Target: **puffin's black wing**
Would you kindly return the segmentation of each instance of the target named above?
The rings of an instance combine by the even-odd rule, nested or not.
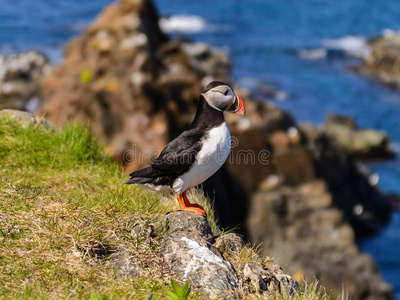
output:
[[[179,136],[168,144],[163,150],[159,156],[151,165],[155,170],[157,170],[168,173],[168,175],[177,177],[182,174],[186,172],[194,162],[197,154],[201,148],[201,143],[200,141],[204,134],[193,129],[184,132]]]
[[[174,180],[179,176],[186,172],[195,161],[196,156],[201,148],[201,140],[205,133],[195,129],[189,129],[180,135],[166,146],[155,161],[149,166],[134,172],[130,174],[131,178],[126,184],[139,183],[150,183],[156,185],[167,185],[171,186]]]

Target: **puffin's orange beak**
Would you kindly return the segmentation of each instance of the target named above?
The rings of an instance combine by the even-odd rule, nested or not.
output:
[[[238,102],[238,106],[236,110],[234,111],[233,112],[233,113],[241,115],[244,115],[245,113],[245,106],[243,101],[237,93],[236,95]]]

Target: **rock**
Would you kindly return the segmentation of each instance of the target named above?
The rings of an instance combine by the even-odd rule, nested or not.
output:
[[[40,99],[41,93],[40,84],[44,76],[50,73],[52,68],[47,58],[44,54],[36,51],[31,51],[7,56],[0,55],[0,106],[4,108],[9,108],[21,110],[28,110],[33,113],[38,107],[39,103],[33,106],[28,104],[30,100],[37,98]]]
[[[369,43],[372,50],[368,56],[364,59],[362,64],[358,67],[355,70],[366,76],[372,76],[377,78],[385,84],[396,89],[400,90],[400,33],[393,33],[389,35],[376,38],[370,41]]]
[[[214,237],[206,219],[198,214],[187,212],[178,211],[166,215],[166,220],[165,220],[169,236],[170,235],[181,234],[185,234],[185,236],[189,236],[187,234],[195,235],[199,235],[203,239],[210,243],[214,243]]]
[[[186,41],[181,44],[183,50],[190,58],[190,62],[192,66],[198,73],[202,77],[207,77],[206,79],[207,83],[213,79],[211,78],[218,78],[219,80],[226,81],[230,79],[231,64],[230,60],[227,54],[222,51],[218,49],[212,48],[208,45],[204,43],[197,43]]]
[[[325,133],[318,130],[303,127],[306,133],[308,140],[308,148],[313,159],[317,176],[324,179],[332,196],[334,205],[342,211],[354,230],[357,237],[367,236],[379,232],[389,217],[391,212],[390,200],[370,181],[370,175],[360,168],[353,160],[342,145]],[[362,208],[359,214],[354,208],[359,205]]]
[[[242,238],[238,235],[233,233],[229,233],[221,236],[217,238],[215,242],[215,246],[222,252],[229,251],[239,251],[244,246],[244,242]]]
[[[244,294],[240,287],[245,287],[249,280],[258,291],[280,292],[281,286],[290,294],[294,293],[299,284],[272,262],[265,268],[259,263],[253,262],[245,264],[244,269],[240,269],[243,262],[237,259],[245,246],[241,237],[233,233],[226,234],[214,239],[207,221],[204,217],[194,213],[178,211],[166,215],[164,221],[166,225],[167,234],[164,240],[162,255],[174,274],[183,281],[189,280],[194,288],[199,289],[206,295],[213,299],[235,299]],[[251,256],[257,256],[255,252],[251,252]]]
[[[115,4],[108,6],[102,14],[77,38],[67,46],[65,61],[59,66],[55,68],[54,73],[43,82],[44,103],[37,114],[43,116],[63,127],[71,119],[78,120],[90,125],[91,132],[98,140],[107,145],[110,154],[119,159],[123,159],[126,173],[150,163],[151,157],[143,154],[153,151],[160,152],[171,138],[177,136],[190,121],[197,98],[202,88],[201,79],[190,65],[188,57],[177,42],[171,41],[158,27],[158,16],[151,0],[130,1],[123,0]]]
[[[2,109],[4,110],[0,110],[0,118],[4,118],[14,120],[23,127],[26,127],[39,124],[41,126],[45,128],[54,128],[54,125],[50,123],[50,122],[43,118],[38,118],[36,117],[32,114],[27,112],[16,110],[6,109]]]
[[[257,265],[254,266],[252,263],[248,264],[245,265],[243,272],[246,279],[250,280],[251,284],[255,287],[257,293],[261,290],[261,291],[265,291],[267,290],[267,286],[262,276],[264,272],[264,270],[261,266]]]
[[[230,263],[226,261],[218,250],[212,243],[214,239],[206,219],[197,214],[189,212],[175,212],[167,215],[168,234],[164,241],[164,249],[163,253],[166,261],[174,272],[184,281],[190,280],[194,288],[200,288],[205,294],[214,299],[225,298],[234,298],[233,294],[225,293],[224,291],[238,291],[238,280],[235,271]]]
[[[197,214],[190,212],[179,212],[181,211],[168,214],[166,219],[168,231],[168,234],[164,241],[164,249],[163,253],[166,261],[179,278],[183,281],[190,280],[193,288],[199,288],[209,297],[213,299],[228,298],[235,298],[233,293],[227,293],[223,291],[229,291],[233,292],[238,290],[238,280],[235,271],[230,263],[226,261],[218,250],[213,244],[214,240],[209,226],[205,218]]]
[[[246,263],[243,273],[245,278],[249,280],[255,287],[257,292],[261,290],[262,291],[274,291],[272,290],[280,291],[281,287],[285,289],[285,293],[289,295],[293,295],[296,291],[299,285],[290,275],[284,274],[281,268],[276,268],[264,269],[261,265],[253,263]]]
[[[331,125],[341,125],[349,129],[350,130],[357,130],[358,128],[358,126],[353,118],[350,116],[339,115],[330,113],[327,116],[326,124],[324,124],[328,126]]]
[[[352,229],[347,223],[343,213],[335,206],[324,182],[320,180],[315,180],[295,187],[281,186],[272,191],[257,192],[251,199],[251,205],[249,213],[252,217],[248,219],[249,234],[254,243],[262,243],[264,252],[270,256],[275,257],[275,261],[291,274],[299,281],[317,276],[321,285],[329,289],[334,289],[339,295],[341,286],[343,291],[357,298],[370,299],[393,299],[393,292],[376,271],[376,265],[370,256],[360,253],[354,241],[355,237]],[[260,269],[247,267],[246,272],[247,276],[255,286],[262,290],[264,284],[260,283]],[[285,281],[289,290],[294,286],[290,277],[284,276],[280,279]],[[276,275],[268,277],[273,281]]]
[[[330,114],[326,123],[322,128],[323,131],[335,137],[346,149],[354,158],[363,159],[382,159],[393,158],[395,154],[389,138],[385,132],[369,129],[359,129],[353,118],[346,116],[347,117]]]

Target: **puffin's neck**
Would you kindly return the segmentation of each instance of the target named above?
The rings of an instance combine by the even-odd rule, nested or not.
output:
[[[217,110],[210,106],[202,95],[200,95],[197,111],[194,119],[190,127],[192,128],[196,128],[207,129],[219,126],[220,125],[225,122],[223,114],[223,112]]]

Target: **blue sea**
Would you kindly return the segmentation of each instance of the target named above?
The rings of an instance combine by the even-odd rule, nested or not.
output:
[[[160,14],[173,17],[164,25],[175,36],[185,35],[197,41],[203,41],[229,52],[234,65],[233,76],[241,84],[256,89],[264,82],[270,83],[287,95],[287,99],[273,100],[277,105],[291,112],[298,121],[322,123],[329,112],[352,115],[360,126],[384,130],[392,137],[397,154],[400,147],[400,93],[389,90],[373,79],[365,79],[347,69],[356,63],[364,50],[365,40],[392,30],[400,30],[400,1],[392,0],[383,1],[373,0],[301,0],[249,0],[245,1],[233,0],[220,1],[210,0],[194,1],[172,0],[155,0]],[[13,0],[2,0],[0,12],[0,53],[12,53],[34,48],[44,51],[54,63],[62,60],[62,46],[72,37],[77,34],[111,1],[105,0],[84,1],[72,0]],[[394,213],[389,223],[378,236],[360,242],[360,247],[375,257],[385,279],[395,287],[397,299],[400,299],[400,213]],[[379,187],[384,191],[400,193],[400,158],[390,161],[370,164],[370,168],[379,176]],[[309,49],[317,50],[311,58]]]

